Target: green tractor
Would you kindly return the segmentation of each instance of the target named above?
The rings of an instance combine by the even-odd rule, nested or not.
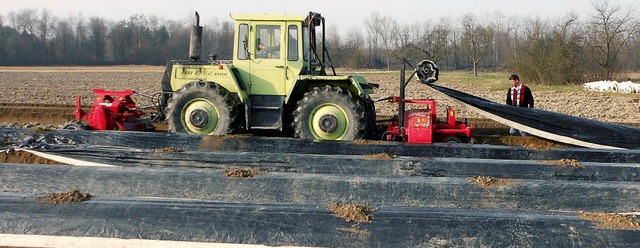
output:
[[[351,140],[361,138],[375,127],[375,107],[370,95],[377,84],[368,83],[364,77],[356,75],[337,75],[325,45],[324,18],[318,13],[311,12],[307,15],[263,15],[231,14],[235,22],[233,61],[212,60],[204,61],[200,60],[202,33],[198,13],[192,30],[189,55],[190,60],[172,60],[167,65],[162,82],[163,95],[160,105],[166,119],[169,132],[174,132],[210,135],[221,135],[239,132],[256,132],[267,130],[290,134],[297,138],[317,140]]]

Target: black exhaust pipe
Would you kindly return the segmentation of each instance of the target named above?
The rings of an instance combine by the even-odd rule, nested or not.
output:
[[[190,41],[189,54],[189,58],[193,60],[194,61],[198,61],[201,57],[201,53],[202,35],[203,27],[199,25],[200,21],[200,18],[198,12],[195,12],[196,18],[196,22],[194,26],[192,27]]]

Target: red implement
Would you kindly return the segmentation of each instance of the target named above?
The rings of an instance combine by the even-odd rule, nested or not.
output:
[[[93,91],[97,96],[92,105],[91,112],[86,112],[82,110],[81,98],[76,98],[76,107],[74,114],[76,120],[76,124],[85,123],[83,127],[90,130],[113,130],[115,129],[127,131],[144,131],[153,130],[156,128],[148,122],[143,121],[141,118],[145,113],[137,109],[136,104],[131,98],[131,95],[135,93],[133,90],[117,91],[107,91],[96,88]],[[70,129],[77,129],[72,126]]]
[[[437,120],[436,101],[432,99],[418,100],[412,100],[406,99],[404,103],[424,104],[427,109],[417,109],[404,111],[404,124],[402,128],[398,123],[399,121],[397,117],[388,125],[386,135],[387,140],[392,140],[399,136],[407,143],[422,143],[445,142],[468,142],[472,137],[475,131],[475,127],[470,127],[465,123],[456,120],[455,114],[455,110],[451,108],[447,108],[447,120],[443,122]],[[392,102],[398,102],[402,100],[398,97],[393,97],[388,100]]]

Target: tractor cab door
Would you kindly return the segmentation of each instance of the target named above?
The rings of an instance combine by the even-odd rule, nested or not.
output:
[[[283,130],[284,104],[286,92],[287,69],[286,62],[287,55],[284,37],[287,33],[284,22],[268,21],[258,21],[256,22],[250,22],[252,42],[250,50],[252,54],[250,57],[250,81],[249,94],[251,105],[248,115],[247,127],[251,129],[274,130]]]
[[[272,96],[277,95],[284,96],[286,93],[285,89],[286,73],[286,54],[284,38],[286,31],[282,22],[252,22],[252,31],[254,39],[252,62],[250,68],[251,73],[250,95],[265,95]]]

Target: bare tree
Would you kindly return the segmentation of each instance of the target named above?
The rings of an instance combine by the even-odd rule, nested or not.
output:
[[[365,52],[362,45],[365,43],[365,39],[360,29],[351,29],[347,34],[344,45],[344,51],[346,59],[345,60],[345,66],[349,68],[361,68],[365,66]]]
[[[406,25],[397,24],[397,27],[393,29],[392,34],[392,45],[389,51],[390,54],[396,52],[396,55],[405,58],[409,58],[414,57],[415,51],[414,47],[415,39],[415,35],[417,28],[418,24],[404,24]],[[387,64],[392,64],[389,60]]]
[[[569,13],[558,22],[553,32],[553,52],[554,50],[553,58],[555,70],[558,73],[552,77],[552,81],[559,83],[583,83],[584,79],[584,67],[585,67],[581,61],[584,61],[581,44],[583,37],[582,33],[579,27],[579,19],[577,13]]]
[[[213,52],[215,56],[216,55],[221,59],[232,59],[233,47],[233,40],[234,26],[232,22],[226,21],[216,22],[212,23],[206,27],[205,38],[204,42],[209,50],[209,52]]]
[[[399,29],[398,23],[390,17],[384,17],[382,24],[379,30],[379,34],[382,38],[382,43],[384,48],[384,52],[386,62],[387,70],[391,69],[390,68],[390,57],[392,57],[393,42],[396,34]]]
[[[493,19],[491,25],[496,34],[493,36],[491,48],[493,52],[493,61],[497,68],[503,64],[504,53],[505,53],[508,37],[504,29],[505,25],[505,15],[501,12],[496,12],[492,15]]]
[[[167,54],[172,58],[181,58],[179,59],[188,58],[188,45],[184,45],[189,41],[190,33],[190,28],[192,24],[192,18],[188,19],[186,18],[182,21],[169,21],[165,22],[166,29],[170,35],[170,39],[167,44],[167,49],[172,52]]]
[[[507,46],[508,52],[506,52],[505,61],[508,65],[510,60],[513,60],[513,63],[517,64],[519,63],[518,58],[519,53],[517,48],[520,42],[520,32],[522,24],[520,19],[516,16],[512,16],[508,18],[506,29],[506,37],[508,37],[508,44]]]
[[[630,55],[633,59],[631,63],[633,69],[636,70],[640,70],[640,35],[635,35],[631,44],[633,44],[631,50],[634,51],[630,53]]]
[[[366,41],[367,47],[367,55],[370,59],[375,57],[378,55],[380,48],[380,38],[377,34],[378,25],[383,21],[378,12],[373,12],[369,18],[364,21],[365,26],[367,30],[367,37]]]
[[[41,17],[38,21],[38,25],[39,35],[40,39],[44,41],[51,38],[50,28],[53,26],[54,19],[50,11],[46,9],[43,9],[41,13]]]
[[[37,9],[22,9],[15,15],[16,19],[15,18],[16,23],[14,28],[20,32],[25,33],[32,36],[36,35],[38,19],[37,16]]]
[[[68,63],[72,61],[74,48],[74,41],[75,39],[73,30],[69,20],[62,20],[57,22],[54,28],[54,37],[52,42],[54,49],[54,56],[56,63]]]
[[[74,28],[75,36],[75,42],[74,46],[76,50],[74,51],[75,60],[85,63],[90,60],[92,56],[90,46],[89,36],[88,25],[85,24],[85,19],[80,13],[75,23],[75,30]]]
[[[640,23],[636,18],[636,9],[631,7],[624,10],[617,6],[610,4],[610,1],[593,2],[592,4],[594,11],[588,23],[588,29],[587,48],[588,54],[591,58],[598,66],[596,74],[605,79],[611,79],[622,67],[620,59],[621,52],[625,50],[631,38],[638,33]]]
[[[341,67],[345,65],[345,59],[343,45],[342,38],[339,33],[337,25],[329,25],[326,31],[326,45],[329,53],[334,66]]]
[[[519,52],[518,61],[513,67],[517,73],[530,81],[539,82],[548,74],[548,70],[551,65],[550,62],[550,55],[549,51],[551,48],[551,34],[549,26],[547,22],[539,17],[527,20],[522,31],[523,41],[518,44],[516,48]]]
[[[116,62],[122,63],[128,60],[130,52],[133,48],[133,33],[129,27],[126,21],[121,21],[111,27],[109,35],[109,43],[111,50],[113,58]]]
[[[17,12],[18,13],[12,12],[9,15],[12,26],[16,31],[20,33],[19,42],[18,40],[16,49],[20,50],[19,55],[22,60],[19,64],[27,64],[38,63],[39,52],[37,51],[38,45],[37,28],[38,18],[36,9],[25,9]]]
[[[108,30],[106,20],[98,17],[93,17],[89,19],[89,35],[88,33],[89,39],[90,49],[92,53],[93,59],[99,62],[104,62],[106,50],[107,34]]]
[[[435,25],[430,25],[428,22],[424,24],[424,31],[415,47],[429,59],[437,64],[444,59],[450,54],[452,49],[451,42],[453,30],[449,19],[441,18],[439,22]]]
[[[50,11],[46,9],[42,9],[41,16],[38,22],[39,39],[37,43],[38,43],[38,60],[43,61],[50,60],[50,50],[48,46],[47,47],[47,42],[52,38],[51,29],[55,21]]]
[[[489,27],[479,22],[473,14],[467,14],[463,17],[462,24],[463,30],[461,44],[463,53],[465,53],[471,61],[473,68],[474,76],[478,76],[477,69],[478,63],[485,57],[488,55],[493,33]]]
[[[377,57],[385,57],[387,69],[389,66],[389,60],[392,37],[392,32],[393,28],[397,25],[393,19],[389,17],[382,17],[378,12],[374,12],[367,21],[365,19],[365,25],[367,29],[368,33],[368,38],[367,40],[369,51],[368,57],[373,61],[370,61],[370,65],[376,67],[376,61],[375,61]]]

